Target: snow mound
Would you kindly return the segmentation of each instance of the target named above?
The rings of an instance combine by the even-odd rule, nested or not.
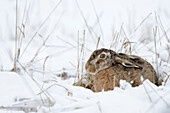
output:
[[[126,88],[115,88],[115,90],[111,91],[95,93],[88,89],[82,87],[74,86],[68,85],[70,84],[60,82],[56,83],[47,83],[44,88],[46,93],[50,98],[54,105],[48,105],[48,102],[45,106],[45,98],[41,98],[41,97],[37,92],[37,96],[31,87],[35,89],[36,85],[30,80],[29,82],[30,86],[27,85],[21,75],[15,73],[7,72],[0,72],[0,87],[1,91],[0,102],[0,106],[7,107],[12,107],[14,111],[14,109],[23,107],[27,108],[29,107],[34,108],[40,113],[44,111],[50,113],[87,113],[85,112],[91,113],[95,113],[93,112],[100,113],[138,113],[138,112],[145,113],[168,113],[170,110],[170,95],[168,95],[170,91],[169,87],[160,86],[158,87],[153,84],[148,80],[145,80],[143,84],[138,87],[132,88],[130,85]],[[39,89],[40,94],[42,90]],[[38,91],[38,87],[37,89],[36,91]],[[70,79],[66,80],[69,81]]]

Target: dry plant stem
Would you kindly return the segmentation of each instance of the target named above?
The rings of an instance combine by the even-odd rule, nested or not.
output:
[[[1,109],[8,111],[13,111],[11,112],[16,111],[24,111],[25,113],[36,112],[37,112],[37,108],[35,107],[22,107],[24,106],[18,107],[20,106],[16,107],[8,107],[0,106],[0,110]]]
[[[67,41],[63,39],[57,35],[56,34],[56,38],[57,38],[66,43],[70,45],[71,47],[76,48],[76,46]],[[84,48],[87,48],[85,49],[91,52],[93,51],[84,46]],[[80,46],[80,43],[79,44]]]
[[[28,10],[27,10],[27,14],[26,17],[25,17],[26,19],[25,19],[25,23],[23,21],[21,26],[23,27],[23,31],[22,31],[24,33],[21,38],[21,41],[19,43],[20,43],[19,48],[21,49],[22,44],[23,40],[25,38],[25,27],[27,23],[27,20],[28,20],[28,15],[30,10],[29,10],[30,9],[30,3],[29,3]],[[23,20],[24,21],[24,20]],[[19,57],[19,56],[18,57]]]
[[[148,97],[151,103],[152,103],[152,100],[144,84],[143,83],[144,90],[145,90]]]
[[[159,33],[157,33],[159,36],[159,38],[157,42],[158,44],[159,40],[161,40],[160,37],[161,39],[160,34],[159,27],[157,26],[160,26],[158,22],[158,17],[155,11],[154,10],[155,15],[155,19],[157,24],[156,26],[158,27],[157,32]]]
[[[82,16],[86,26],[94,42],[96,42],[94,36],[93,38],[93,34],[92,34],[90,29],[85,18],[83,13],[79,5],[77,0],[75,0],[78,8],[80,12],[81,16]]]
[[[156,68],[157,74],[158,72],[158,59],[157,48],[156,41],[157,31],[157,27],[156,25],[155,30],[153,28],[154,38],[154,43],[155,53],[156,57],[155,55]]]
[[[35,59],[38,55],[40,51],[45,45],[45,44],[50,37],[50,36],[54,31],[58,24],[62,16],[62,14],[59,19],[52,30],[44,41],[43,43],[39,48],[34,56],[31,60],[30,62],[26,67],[26,68],[30,66],[32,62],[34,62]]]
[[[45,81],[44,77],[45,75],[45,65],[47,61],[47,58],[48,60],[49,56],[47,56],[44,61],[43,66],[43,81]],[[43,84],[42,88],[44,86],[44,82]]]
[[[117,35],[114,45],[115,45],[115,52],[117,48],[117,45],[119,44],[118,39],[122,38],[119,36],[121,36],[123,23],[122,24],[120,30]]]
[[[96,103],[99,109],[100,113],[103,113],[101,107],[101,103],[99,97],[97,95],[97,97],[99,101]]]
[[[114,33],[116,34],[114,35],[112,41],[110,45],[110,48],[108,49],[111,49],[113,45],[114,41],[116,38],[118,33]]]
[[[66,52],[71,49],[74,49],[72,48],[67,48],[62,51],[58,52],[57,53],[48,55],[50,57],[54,56],[56,54],[60,54]],[[42,60],[46,59],[46,56],[39,59],[33,61],[35,62],[32,62],[32,64],[30,64],[30,66],[36,63],[37,62],[41,61]]]
[[[72,66],[73,67],[76,69],[76,65],[74,64],[70,61],[69,62]]]
[[[98,37],[97,33],[95,32],[91,26],[89,26],[90,30],[95,36],[96,37]]]
[[[81,80],[83,77],[83,71],[84,67],[83,69],[84,65],[84,59],[85,51],[84,53],[85,41],[85,31],[84,29],[83,35],[83,39],[82,48],[81,53],[82,51],[82,56],[81,63],[82,61],[81,70]]]
[[[149,14],[149,15],[143,19],[141,23],[136,27],[134,32],[130,35],[130,38],[133,34],[137,33],[136,32],[145,21],[151,16],[152,12],[150,13]],[[134,48],[135,46],[133,48],[134,51],[135,49]],[[136,52],[137,51],[135,51],[135,52]]]
[[[166,73],[165,72],[168,66],[168,64],[170,60],[170,54],[169,54],[166,67],[165,67],[160,80],[159,83],[161,84],[163,81],[165,75],[165,73],[168,77],[165,81],[164,87],[165,86],[169,78],[169,77],[170,76]]]
[[[26,50],[29,46],[32,41],[38,33],[43,25],[44,25],[49,18],[54,12],[58,7],[62,1],[62,0],[59,1],[59,2],[54,8],[51,12],[43,22],[39,27],[37,31],[36,31],[31,39],[28,43],[23,51],[23,52],[20,57],[20,59],[21,59]]]
[[[155,106],[157,102],[158,104],[158,102],[160,99],[161,98],[157,98],[153,103],[145,112],[146,113],[150,113],[147,111],[150,111],[153,106],[154,108],[154,104]],[[164,97],[164,98],[169,95],[170,91],[168,91],[161,96]]]
[[[142,19],[144,20],[135,28],[135,33],[141,25],[151,16],[152,12],[150,13],[149,14],[146,18]]]
[[[47,60],[49,57],[50,56],[47,56],[44,61],[43,66],[43,81],[42,88],[44,88],[45,80],[45,76],[44,78],[45,74],[45,64]]]
[[[43,91],[43,89],[41,86],[28,72],[26,69],[19,61],[17,61],[23,69],[25,71],[42,92]],[[54,98],[48,92],[43,92],[44,94],[49,100],[52,103],[52,101],[50,100],[53,99],[54,100]],[[50,95],[51,99],[49,98]],[[49,95],[49,96],[48,95]]]
[[[57,55],[57,56],[63,54],[61,53],[69,52],[67,51],[73,49],[73,47],[69,48],[67,48],[61,51],[48,55],[50,57]],[[30,63],[29,66],[31,66],[36,63],[40,61],[45,59],[47,56],[41,58],[39,59],[33,61],[35,62]]]
[[[39,48],[34,56],[31,60],[25,67],[26,68],[30,67],[32,63],[33,63],[35,59],[38,55],[40,51],[45,44],[47,40],[48,40],[50,36],[48,36],[44,42]]]
[[[95,36],[96,37],[98,37],[97,33],[93,30],[93,28],[89,26],[89,27],[91,31]],[[100,42],[103,47],[104,45],[102,41],[101,40]]]
[[[48,58],[50,57],[48,56],[47,56],[44,61],[43,66],[43,75],[44,77],[45,67],[45,63],[46,63]]]
[[[141,43],[142,45],[145,40],[141,41],[137,46],[136,43],[133,47],[132,52],[135,51],[137,53],[141,48],[137,50],[138,47],[140,47]],[[143,46],[142,47],[143,49]]]
[[[21,26],[20,24],[21,27],[18,26],[18,27],[20,31],[19,35],[18,39],[19,37],[18,42],[18,46],[19,48],[17,49],[20,49],[20,44],[21,46],[20,42],[21,43],[21,33],[23,37],[22,38],[26,36],[23,35],[25,35],[23,29],[24,31],[24,29],[23,25],[26,13],[27,3],[29,1],[26,0],[24,11],[22,19]],[[18,56],[16,57],[19,57],[19,53]]]
[[[76,46],[65,40],[60,37],[61,36],[56,35],[56,39],[57,38],[71,46],[71,47],[76,48]],[[84,46],[85,49],[91,52],[93,51],[88,48]],[[64,47],[67,48],[65,46],[58,46],[64,48]],[[75,41],[76,43],[78,42],[76,41]],[[46,45],[45,45],[45,46],[49,47]],[[80,46],[80,43],[79,44]]]
[[[118,40],[118,39],[122,38],[120,37],[122,33],[122,29],[123,23],[122,23],[121,27],[115,38],[115,40],[113,44],[115,48],[115,52],[119,43]],[[119,49],[118,51],[120,51]]]
[[[117,33],[116,39],[113,45],[116,45],[114,46],[115,48],[115,52],[117,48],[118,39],[120,35],[120,31],[119,33]]]
[[[101,37],[104,39],[103,34],[103,32],[100,21],[98,16],[97,13],[95,6],[93,2],[93,0],[91,0],[92,5],[97,19],[101,33]],[[103,40],[103,41],[104,41],[104,40]]]
[[[74,48],[76,48],[76,46],[67,41],[63,39],[57,35],[56,36],[56,37],[69,45]],[[79,31],[78,30],[78,32],[79,32]]]
[[[78,39],[77,44],[77,62],[78,60],[77,68],[77,72],[78,78],[79,80],[79,67],[80,63],[79,58],[79,30],[78,33],[78,37],[77,41]],[[76,77],[75,78],[76,80]]]
[[[170,54],[169,54],[167,62],[167,66],[165,67],[164,71],[166,71],[168,64],[170,60]],[[165,81],[164,87],[165,86],[167,82],[170,77],[170,75],[167,75],[168,77]]]
[[[79,67],[80,63],[79,58],[79,32],[78,30],[77,37],[77,73],[75,77],[74,82],[75,83],[78,76],[78,80],[79,78]],[[73,45],[70,43],[69,43],[69,44]]]
[[[165,81],[164,87],[165,86],[167,82],[170,77],[170,75],[168,75],[168,77]]]
[[[130,42],[130,41],[123,27],[123,25],[121,28],[123,32],[123,35],[124,33],[126,40],[127,38],[127,42],[126,43],[130,44],[129,50],[130,56],[132,53],[132,49],[131,51],[132,46],[131,48],[131,43],[135,43],[134,42]]]
[[[159,93],[147,82],[146,82],[152,89],[159,97],[167,106],[169,109],[170,107],[170,106]]]
[[[166,32],[166,35],[170,30],[170,26],[165,32],[164,34],[162,34],[159,40],[161,40],[164,36]]]
[[[144,46],[153,53],[156,53],[153,51],[148,47],[146,46],[150,43],[146,44],[145,43],[142,47],[137,50],[138,51],[144,47]],[[163,30],[164,32],[164,33],[161,37],[159,34],[159,41],[158,39],[157,43],[161,41],[163,38],[162,37],[166,34],[165,30]],[[158,24],[158,20],[157,17],[158,19],[156,12],[155,13],[155,18],[157,25],[158,26],[160,26],[161,27],[159,23]],[[157,26],[157,32],[159,32],[159,30]],[[163,29],[163,27],[161,28]],[[152,46],[151,48],[153,48]],[[154,44],[154,46],[155,46],[155,45]]]
[[[64,46],[56,45],[49,45],[45,44],[44,47],[49,48],[67,48],[68,49],[70,47],[67,47],[63,45]]]
[[[18,41],[17,36],[17,21],[18,17],[17,19],[18,15],[18,0],[16,0],[16,24],[15,28],[16,26],[15,33],[15,50],[14,63],[14,73],[16,71],[16,67],[17,57],[17,39]]]
[[[99,43],[100,41],[100,37],[98,37],[98,40],[96,45],[96,49],[98,49]]]
[[[123,26],[121,28],[123,32],[123,34],[124,34],[126,39],[130,42],[128,37],[127,34],[126,34],[124,29]]]
[[[44,73],[47,74],[51,74],[56,75],[60,72],[63,72],[63,69],[59,70],[51,71],[45,71]],[[32,69],[32,71],[37,72],[43,74],[43,71],[44,70],[38,69],[40,70],[36,69]],[[76,69],[74,68],[72,69],[64,69],[64,71],[68,71],[72,70],[72,71]]]
[[[53,83],[55,84],[53,84],[45,89],[38,93],[37,95],[39,95],[45,92],[52,87],[56,85],[61,87],[64,88],[68,93],[69,91],[69,89],[59,84]]]
[[[169,74],[166,80],[165,81],[164,87],[165,86],[167,82],[170,77],[170,75]]]
[[[160,26],[162,31],[163,31],[168,42],[170,42],[170,41],[166,32],[163,25],[161,20],[159,16],[158,17],[158,18],[160,22]]]

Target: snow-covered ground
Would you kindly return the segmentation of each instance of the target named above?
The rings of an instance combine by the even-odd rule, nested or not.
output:
[[[170,76],[170,31],[170,13],[169,0],[116,0],[49,0],[26,0],[18,1],[18,16],[17,20],[18,30],[18,36],[25,37],[18,40],[17,47],[20,48],[20,52],[17,65],[17,73],[11,72],[14,63],[15,45],[15,18],[16,13],[15,0],[0,0],[0,7],[0,72],[0,113],[16,113],[26,111],[36,111],[39,113],[95,113],[166,113],[170,112],[170,79],[166,79]],[[121,81],[121,88],[117,88],[113,91],[95,93],[88,89],[71,85],[78,79],[74,79],[78,74],[77,70],[78,62],[80,63],[79,70],[80,70],[79,74],[85,74],[84,65],[90,55],[96,48],[98,37],[100,37],[99,48],[103,47],[112,49],[117,52],[124,52],[138,55],[150,62],[154,67],[160,78],[163,76],[163,85],[158,87],[146,80],[143,84],[138,87],[132,88],[129,84],[124,81]],[[64,80],[56,75],[67,72],[68,76],[66,80]],[[132,42],[131,44],[123,45],[126,42]],[[82,46],[84,51],[81,51]],[[29,43],[32,38],[33,40]]]

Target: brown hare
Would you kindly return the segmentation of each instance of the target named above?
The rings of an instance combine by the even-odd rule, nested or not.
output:
[[[149,63],[145,60],[137,56],[133,55],[129,55],[121,53],[117,53],[111,50],[106,49],[102,48],[93,52],[89,59],[86,63],[85,68],[88,73],[92,75],[93,82],[94,84],[94,88],[95,92],[99,92],[103,90],[106,91],[115,89],[113,88],[116,87],[120,87],[119,82],[122,78],[122,80],[126,80],[128,82],[133,86],[131,87],[140,86],[138,85],[142,84],[143,80],[148,79],[153,83],[157,85],[158,85],[158,78],[155,71],[150,63]]]

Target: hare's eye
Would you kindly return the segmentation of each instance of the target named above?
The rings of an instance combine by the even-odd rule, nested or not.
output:
[[[101,54],[100,57],[101,58],[105,58],[105,54]]]

